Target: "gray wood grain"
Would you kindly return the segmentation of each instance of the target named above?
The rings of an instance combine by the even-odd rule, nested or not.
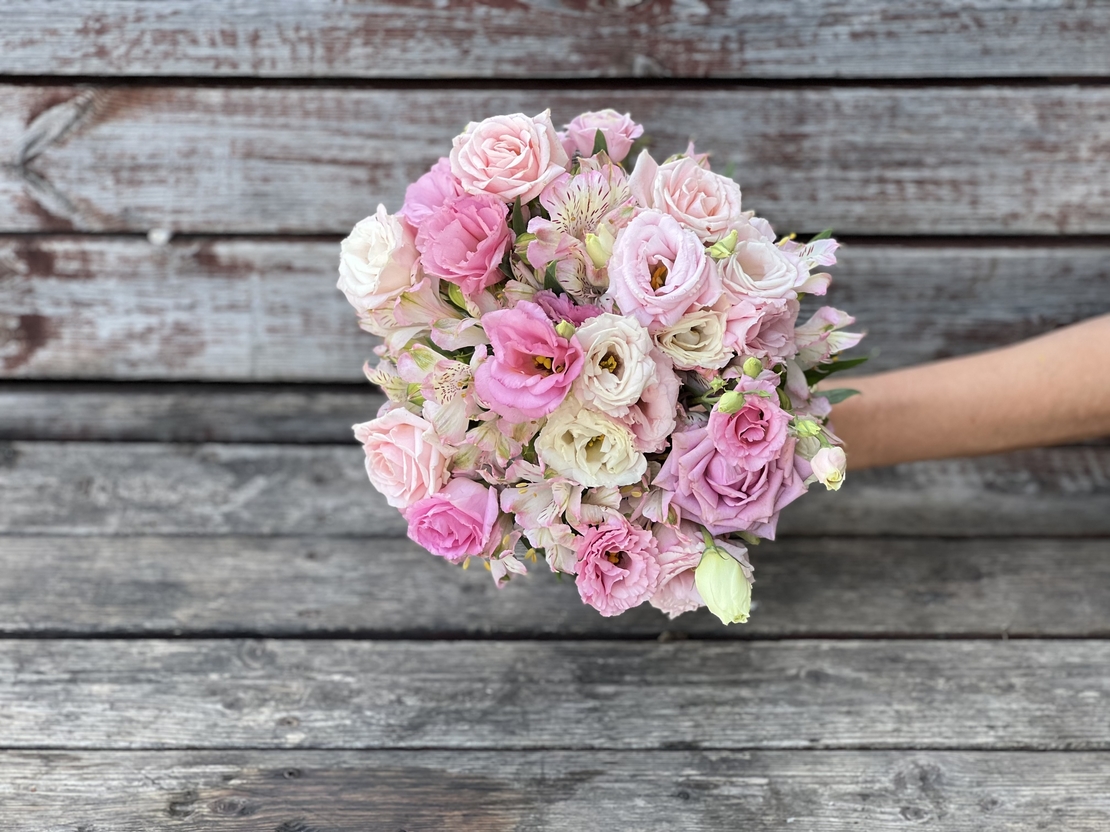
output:
[[[0,43],[0,73],[67,75],[180,75],[232,77],[495,78],[554,78],[668,76],[767,78],[1049,76],[1107,75],[1109,68],[1102,48],[1110,28],[1110,15],[1099,3],[1027,2],[1008,4],[947,0],[914,7],[878,0],[761,3],[757,0],[711,0],[668,3],[523,0],[515,3],[379,1],[352,6],[331,0],[267,3],[264,14],[257,0],[141,3],[113,0],[52,2],[48,9],[30,0],[8,0]]]
[[[282,832],[365,832],[369,830],[449,830],[453,832],[499,832],[511,830],[555,830],[663,832],[718,832],[725,829],[770,832],[796,828],[813,832],[897,832],[915,824],[981,832],[1021,832],[1045,829],[1102,832],[1110,825],[1110,760],[1105,753],[949,752],[558,752],[372,752],[298,751],[192,752],[9,752],[0,754],[0,793],[8,832],[40,832],[44,829],[85,829],[103,832],[278,830]]]
[[[345,640],[143,640],[0,640],[0,713],[4,714],[3,744],[9,748],[125,749],[186,748],[301,748],[759,749],[1109,750],[1110,641],[887,641],[669,642],[558,641],[392,642]]]
[[[751,554],[756,569],[755,612],[747,625],[725,628],[705,610],[670,620],[646,604],[608,620],[580,602],[572,580],[559,580],[542,565],[498,591],[483,568],[460,569],[427,554],[407,540],[357,540],[310,538],[22,537],[0,536],[0,633],[7,635],[233,635],[272,636],[369,635],[427,637],[553,636],[603,638],[695,635],[717,638],[758,638],[896,635],[1110,637],[1110,542],[1103,540],[794,538],[763,544]]]
[[[361,369],[377,341],[358,329],[353,311],[334,287],[338,248],[333,242],[194,239],[160,248],[135,238],[10,238],[0,238],[0,375],[11,378],[343,381],[365,383]],[[869,336],[861,350],[876,357],[868,370],[886,369],[1007,344],[1098,313],[1110,312],[1110,266],[1103,246],[1061,244],[1028,246],[859,243],[844,246],[828,301],[852,312]],[[292,419],[297,400],[278,398],[259,409],[257,427],[246,413],[233,425],[236,408],[256,409],[256,398],[239,398],[235,388],[204,392],[214,414],[198,421],[196,402],[170,398],[127,399],[4,398],[9,388],[1,388],[0,436],[12,437],[29,418],[41,422],[47,439],[73,421],[72,436],[122,437],[147,414],[157,424],[146,430],[150,438],[224,439],[265,438],[277,419]],[[351,418],[350,401],[312,399],[302,406],[309,413],[333,405]]]
[[[397,209],[406,186],[449,148],[451,139],[470,120],[504,112],[552,110],[560,124],[585,109],[608,106],[630,111],[646,125],[662,158],[683,148],[692,135],[724,171],[734,162],[747,204],[784,230],[815,231],[831,226],[843,234],[1100,234],[1110,232],[1110,158],[1100,150],[1110,141],[1110,90],[1098,85],[1085,86],[628,88],[616,90],[517,89],[395,89],[136,86],[93,88],[27,85],[0,87],[0,145],[9,161],[0,167],[0,230],[168,230],[180,232],[345,233],[380,202]]]
[[[405,522],[367,482],[361,449],[353,442],[346,446],[294,446],[227,444],[198,444],[0,442],[0,532],[27,534],[256,534],[382,537],[404,535]],[[779,532],[785,535],[1093,536],[1110,534],[1110,446],[1076,446],[965,460],[920,463],[852,473],[841,492],[814,491],[784,511]]]

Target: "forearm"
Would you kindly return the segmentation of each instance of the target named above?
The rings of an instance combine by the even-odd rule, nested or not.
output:
[[[857,469],[917,460],[976,455],[1076,441],[1110,434],[1110,314],[1001,349],[825,385],[853,387],[863,393],[833,407],[832,425],[847,446],[849,467]]]

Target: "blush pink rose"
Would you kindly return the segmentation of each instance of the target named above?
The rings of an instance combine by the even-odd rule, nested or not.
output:
[[[491,532],[499,515],[499,496],[497,490],[464,478],[454,478],[440,491],[411,505],[404,513],[409,525],[408,537],[433,554],[457,563],[469,556],[482,555],[489,543]]]
[[[650,604],[665,613],[672,619],[685,612],[693,611],[702,606],[703,602],[694,583],[694,571],[700,562],[705,546],[698,529],[690,523],[682,523],[678,529],[662,524],[657,524],[652,528],[659,550],[660,571],[657,589],[649,600]]]
[[[601,132],[605,139],[609,158],[615,162],[620,162],[627,157],[636,139],[643,135],[644,130],[643,126],[633,121],[628,114],[621,114],[611,108],[599,111],[583,113],[571,121],[562,135],[563,145],[569,155],[576,151],[583,156],[592,156],[597,133]]]
[[[421,262],[425,272],[457,284],[465,294],[472,295],[500,281],[504,276],[500,269],[501,262],[512,240],[512,233],[506,221],[506,205],[490,196],[468,196],[451,198],[423,221],[416,236],[415,244],[421,255]]]
[[[733,463],[717,450],[707,429],[698,428],[673,435],[671,452],[653,483],[672,494],[671,503],[681,509],[684,517],[699,522],[714,536],[739,531],[748,531],[760,537],[774,539],[779,511],[807,490],[794,464],[794,437],[789,437],[782,447],[780,456],[757,471],[748,471]]]
[[[422,418],[402,408],[396,408],[371,421],[353,426],[356,439],[363,444],[366,457],[366,470],[371,482],[386,498],[389,505],[401,509],[438,492],[447,481],[449,453],[440,443],[431,424]]]
[[[792,415],[780,406],[775,388],[770,382],[760,382],[743,376],[736,387],[738,392],[746,393],[743,406],[737,412],[726,414],[716,407],[710,413],[707,429],[715,449],[736,467],[749,471],[755,471],[763,468],[778,456],[787,439],[788,428]]]
[[[615,616],[647,600],[655,590],[660,569],[657,545],[650,532],[633,525],[622,517],[611,516],[603,525],[592,527],[578,539],[576,584],[583,602],[595,608],[605,617]]]
[[[350,235],[341,242],[338,287],[361,317],[388,304],[416,284],[418,252],[414,244],[413,228],[399,216],[389,215],[383,205],[379,205],[376,213],[357,223]]]
[[[442,156],[430,170],[407,187],[402,208],[398,213],[408,221],[412,226],[417,227],[448,200],[464,194],[461,185],[451,172],[449,159]]]
[[[584,354],[577,337],[565,338],[559,335],[543,309],[535,303],[522,301],[513,308],[489,312],[480,320],[492,345],[493,355],[479,366],[475,373],[475,386],[479,397],[492,410],[511,422],[522,422],[547,416],[561,404],[584,365]]]
[[[667,214],[692,231],[704,242],[714,242],[728,235],[732,228],[747,224],[749,218],[741,211],[741,190],[733,180],[710,171],[699,156],[687,156],[658,165],[645,150],[640,154],[630,179],[631,190],[640,204]]]
[[[536,198],[548,184],[565,172],[569,159],[552,126],[549,110],[533,118],[520,113],[489,118],[479,123],[471,123],[464,133],[455,138],[449,159],[452,173],[468,194],[493,196],[509,204],[519,197],[523,204]]]
[[[657,211],[643,211],[617,234],[608,266],[609,294],[624,314],[634,316],[642,325],[654,328],[673,326],[691,307],[712,305],[721,295],[721,283],[715,268],[698,238],[681,227],[675,219]]]
[[[727,311],[724,345],[743,357],[755,356],[772,365],[793,356],[796,351],[794,331],[800,305],[798,301],[781,298],[766,299],[742,298],[729,306]]]
[[[634,449],[644,454],[662,451],[666,447],[667,439],[676,427],[677,399],[681,384],[674,370],[672,361],[656,348],[649,354],[656,366],[653,382],[646,387],[639,401],[630,407],[628,413],[619,420],[628,426],[635,439]]]

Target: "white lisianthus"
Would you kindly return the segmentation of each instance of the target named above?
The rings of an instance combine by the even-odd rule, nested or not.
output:
[[[659,330],[655,337],[660,350],[673,360],[676,369],[689,370],[700,368],[717,369],[725,366],[736,353],[724,345],[724,337],[726,329],[726,312],[705,309],[687,313],[672,326]]]
[[[338,287],[361,316],[374,310],[414,286],[415,281],[414,266],[418,255],[412,229],[398,216],[389,215],[383,205],[378,205],[377,213],[360,221],[341,243]]]
[[[570,397],[548,417],[545,425],[536,438],[535,449],[544,463],[559,474],[587,487],[600,487],[629,485],[640,480],[647,469],[646,457],[634,449],[635,437],[627,427],[604,414],[584,408],[579,402]]]
[[[720,541],[707,540],[707,547],[695,571],[695,583],[698,592],[711,612],[725,624],[747,622],[751,606],[751,569],[747,561],[747,551],[745,547]]]
[[[832,447],[822,448],[815,454],[810,462],[813,470],[813,476],[829,490],[834,491],[839,490],[846,476],[846,455],[842,448],[834,446]]]
[[[575,333],[586,354],[583,369],[575,382],[575,393],[582,402],[614,416],[623,416],[641,397],[646,386],[653,381],[657,367],[650,355],[653,345],[649,332],[633,318],[607,313],[603,313],[586,321]]]
[[[810,278],[809,272],[796,256],[767,240],[758,239],[739,242],[730,258],[720,263],[720,271],[723,287],[735,297],[785,298],[793,299]]]

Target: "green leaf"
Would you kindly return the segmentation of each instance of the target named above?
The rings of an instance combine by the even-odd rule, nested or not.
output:
[[[641,152],[649,148],[652,142],[651,138],[645,134],[633,142],[626,160],[632,160],[634,162]]]
[[[557,261],[553,261],[546,266],[544,277],[544,288],[558,295],[562,295],[564,292],[563,288],[559,283],[556,276],[557,268]]]
[[[868,356],[852,358],[836,361],[826,364],[822,364],[805,371],[805,377],[808,384],[812,386],[822,380],[835,373],[854,368],[869,360]]]
[[[860,391],[848,388],[839,388],[835,389],[818,391],[817,395],[828,399],[829,403],[833,405],[837,404],[855,395],[860,395]]]
[[[511,227],[515,235],[519,236],[527,231],[527,223],[523,215],[521,203],[518,196],[512,206]]]
[[[596,155],[599,153],[603,152],[608,156],[609,152],[605,136],[602,130],[599,129],[595,131],[595,139],[591,155]]]
[[[811,243],[822,240],[831,238],[833,234],[833,230],[831,228],[823,231],[811,238],[809,242]]]

